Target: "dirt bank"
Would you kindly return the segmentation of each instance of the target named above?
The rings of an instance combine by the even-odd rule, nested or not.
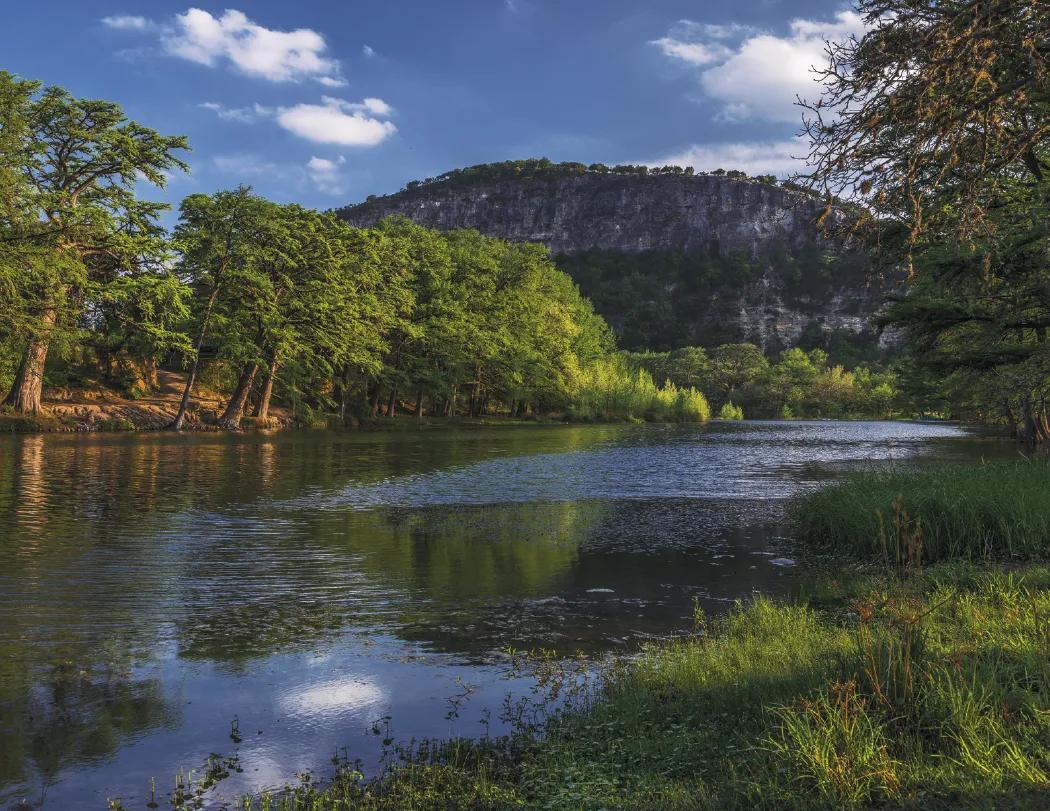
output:
[[[129,399],[115,391],[103,388],[51,389],[45,391],[44,401],[45,415],[33,418],[0,413],[0,431],[92,431],[161,430],[171,423],[178,409],[185,383],[184,375],[160,370],[156,391],[136,399]],[[214,423],[225,406],[225,397],[207,389],[197,388],[191,401],[184,426],[188,430],[218,430]],[[251,418],[244,419],[244,428],[287,428],[293,423],[288,410],[271,406],[269,418],[264,426]]]

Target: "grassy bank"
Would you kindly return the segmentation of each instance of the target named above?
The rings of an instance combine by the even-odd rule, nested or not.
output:
[[[762,598],[709,624],[700,617],[692,636],[644,649],[639,657],[605,669],[589,695],[542,725],[494,742],[451,741],[417,749],[381,778],[367,783],[351,770],[321,789],[306,787],[244,801],[244,809],[427,809],[431,808],[674,809],[903,807],[908,808],[1043,808],[1050,795],[1050,567],[1032,567],[1020,573],[953,563],[904,580],[879,576],[834,584],[803,602],[780,605]],[[548,672],[547,686],[565,686]]]
[[[792,511],[799,540],[840,553],[847,552],[902,564],[959,558],[1050,559],[1050,462],[1021,460],[970,467],[948,466],[919,470],[856,473],[834,487],[818,490],[796,501]]]

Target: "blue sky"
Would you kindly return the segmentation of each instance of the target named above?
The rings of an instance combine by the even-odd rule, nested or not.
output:
[[[173,177],[167,190],[150,196],[175,202],[187,193],[248,184],[271,198],[325,209],[396,190],[409,181],[468,164],[527,157],[610,163],[667,163],[788,174],[792,156],[805,151],[794,139],[801,113],[790,104],[795,93],[815,94],[806,68],[821,56],[823,35],[840,38],[861,28],[843,3],[748,0],[705,2],[593,0],[228,0],[222,3],[115,0],[53,0],[49,3],[9,0],[0,32],[1,68],[87,96],[120,102],[131,117],[166,134],[186,134],[192,145],[190,174]]]

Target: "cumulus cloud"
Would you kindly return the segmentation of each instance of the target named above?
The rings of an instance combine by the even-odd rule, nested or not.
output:
[[[851,11],[840,11],[829,21],[798,19],[791,21],[788,36],[779,36],[739,26],[706,26],[686,21],[679,22],[668,36],[652,42],[668,57],[698,68],[700,85],[706,95],[721,102],[723,106],[716,115],[719,120],[736,121],[752,118],[798,123],[802,115],[795,103],[796,97],[815,99],[821,91],[815,80],[812,66],[824,64],[824,40],[840,40],[863,33],[863,17]],[[736,42],[730,46],[726,42],[735,38]]]
[[[346,162],[344,157],[340,155],[336,160],[327,159],[322,157],[312,156],[306,165],[307,173],[310,179],[318,190],[330,194],[341,194],[344,189],[341,167]]]
[[[365,43],[362,47],[362,53],[364,57],[369,58],[376,56],[376,52],[374,48]]]
[[[314,30],[306,28],[284,31],[267,28],[253,21],[241,11],[228,9],[218,16],[197,8],[190,8],[168,22],[156,23],[143,17],[125,15],[103,18],[103,23],[111,27],[134,30],[156,30],[159,34],[161,47],[167,54],[210,67],[225,64],[246,75],[277,82],[311,79],[332,87],[345,84],[338,61],[326,55],[327,45],[323,36]]]
[[[247,124],[272,118],[284,129],[310,141],[348,146],[363,147],[375,146],[396,132],[396,126],[387,120],[394,112],[393,107],[382,99],[370,97],[356,103],[329,96],[322,96],[322,104],[301,103],[290,107],[267,107],[258,103],[243,107],[229,107],[219,102],[211,101],[200,103],[199,107],[214,112],[221,120]]]
[[[691,166],[698,171],[711,171],[715,169],[738,170],[750,175],[773,174],[782,177],[788,176],[805,168],[805,147],[797,138],[771,142],[740,142],[690,146],[648,163],[654,166],[672,165]]]
[[[392,122],[379,119],[388,117],[393,109],[381,99],[368,98],[358,104],[331,97],[323,97],[322,104],[299,104],[277,111],[277,121],[281,127],[310,141],[348,146],[375,146],[398,131]]]

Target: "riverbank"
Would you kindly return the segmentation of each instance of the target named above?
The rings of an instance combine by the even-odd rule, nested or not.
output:
[[[158,370],[156,388],[150,393],[131,399],[112,389],[102,387],[46,389],[43,404],[45,413],[37,416],[18,415],[0,410],[0,432],[36,433],[41,432],[149,431],[163,429],[173,421],[179,406],[185,382],[185,375]],[[198,385],[193,392],[184,427],[192,431],[219,431],[215,423],[225,407],[227,397]],[[275,429],[291,427],[294,421],[289,411],[279,407],[271,407],[269,418],[262,424],[250,417],[245,420],[246,427]]]
[[[349,767],[322,789],[308,785],[243,801],[245,809],[614,808],[633,809],[1044,808],[1050,796],[1050,567],[1040,562],[1050,555],[1046,525],[1025,523],[1028,507],[1046,483],[1045,466],[1005,471],[998,465],[914,474],[862,474],[796,501],[796,515],[816,513],[856,491],[889,497],[881,542],[865,550],[865,538],[855,537],[845,548],[867,552],[862,558],[828,560],[793,600],[757,599],[712,622],[699,612],[683,637],[644,647],[637,654],[602,665],[582,690],[579,670],[542,662],[538,672],[550,698],[561,698],[560,708],[541,718],[522,713],[515,734],[497,740],[436,742],[402,751],[384,774],[369,782]],[[979,525],[987,543],[967,560],[957,559],[967,545],[924,544],[924,532],[937,532],[958,508],[951,499],[924,497],[917,483],[993,494],[1005,474],[1020,494],[999,504],[995,520]],[[798,527],[803,538],[814,544],[822,530],[813,522]],[[867,523],[847,523],[836,531],[870,533]],[[1024,527],[1028,533],[1023,547],[1004,544]]]
[[[349,768],[323,790],[308,786],[245,801],[244,808],[393,809],[479,808],[630,809],[1046,808],[1050,776],[1050,568],[1041,565],[1013,571],[967,565],[943,565],[907,580],[872,575],[836,581],[795,604],[759,599],[710,624],[700,617],[691,636],[643,649],[637,658],[604,668],[593,693],[539,727],[526,726],[512,737],[490,741],[449,741],[413,748],[377,780],[367,782]]]

